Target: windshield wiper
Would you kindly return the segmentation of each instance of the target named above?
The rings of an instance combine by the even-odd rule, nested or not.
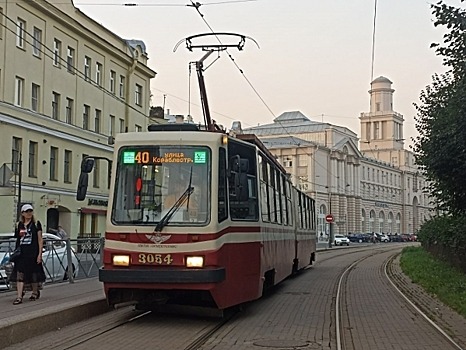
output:
[[[172,217],[185,202],[188,201],[188,207],[189,205],[189,199],[191,195],[194,191],[194,187],[192,185],[192,169],[191,167],[191,171],[190,180],[187,188],[184,192],[177,200],[164,216],[161,219],[157,224],[155,228],[155,232],[161,232],[162,229],[168,224]]]

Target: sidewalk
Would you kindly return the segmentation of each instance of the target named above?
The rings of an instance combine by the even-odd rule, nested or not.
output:
[[[44,286],[39,300],[29,301],[30,291],[25,296],[22,304],[16,305],[11,304],[16,297],[16,291],[0,293],[0,323],[0,349],[36,336],[86,319],[110,310],[106,302],[102,284],[97,278],[77,280],[73,283],[63,283]]]

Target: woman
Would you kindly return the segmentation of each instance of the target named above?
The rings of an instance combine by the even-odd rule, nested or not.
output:
[[[33,301],[37,300],[40,296],[39,285],[45,281],[45,275],[42,263],[42,251],[43,247],[42,230],[41,222],[35,220],[33,213],[33,207],[29,204],[24,204],[21,209],[21,218],[15,230],[16,243],[16,247],[20,246],[21,251],[21,255],[14,264],[14,268],[10,280],[16,281],[17,289],[17,297],[12,304],[16,305],[21,304],[23,299],[25,284],[30,284],[32,289],[32,294],[29,299]]]

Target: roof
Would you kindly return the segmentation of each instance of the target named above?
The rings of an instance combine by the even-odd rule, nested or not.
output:
[[[335,125],[328,123],[324,123],[310,120],[299,111],[293,111],[291,112],[285,112],[276,118],[274,119],[274,123],[261,125],[255,127],[247,128],[242,131],[245,133],[253,133],[259,136],[272,135],[295,134],[305,133],[322,132],[331,128],[339,131],[345,134],[350,134],[357,138],[357,134],[345,127]]]

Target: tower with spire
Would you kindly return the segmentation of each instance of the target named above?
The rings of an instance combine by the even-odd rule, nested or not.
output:
[[[392,82],[386,77],[380,76],[371,82],[371,89],[369,90],[370,98],[370,113],[361,113],[360,118],[361,137],[360,140],[360,150],[364,153],[371,153],[388,150],[400,150],[404,148],[403,125],[404,120],[403,116],[393,110],[393,94],[395,90],[391,88]]]

